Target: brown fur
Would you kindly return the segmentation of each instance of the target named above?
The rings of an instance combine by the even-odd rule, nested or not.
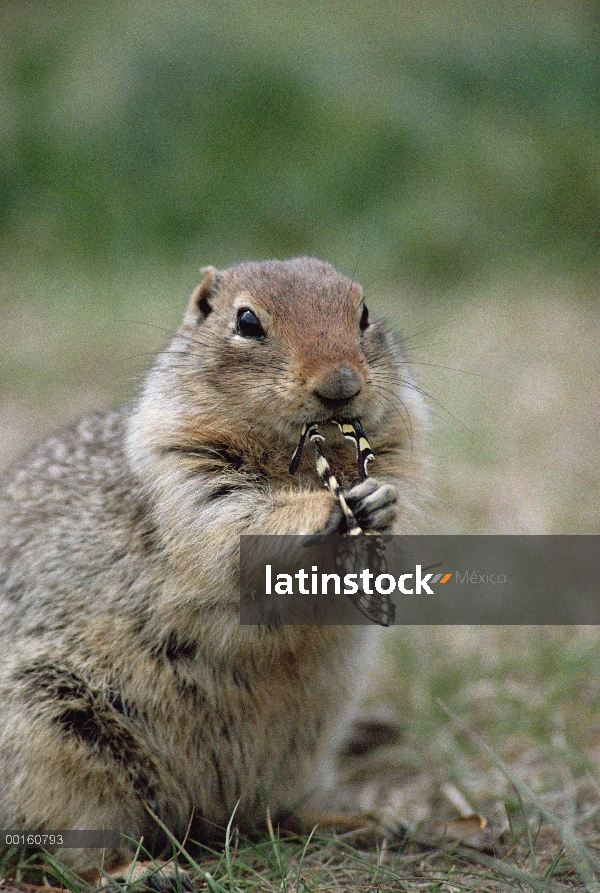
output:
[[[148,807],[181,839],[194,812],[203,830],[225,825],[237,803],[236,821],[246,829],[264,823],[268,806],[272,815],[301,811],[313,792],[332,782],[333,753],[342,723],[357,699],[355,665],[367,676],[373,628],[241,627],[238,622],[239,535],[245,533],[314,533],[337,517],[337,500],[319,483],[307,451],[295,479],[287,470],[303,422],[328,422],[335,410],[315,393],[330,386],[342,366],[351,371],[361,391],[334,412],[361,418],[376,457],[372,470],[380,483],[395,486],[400,496],[386,529],[409,532],[415,527],[422,465],[422,411],[402,355],[384,326],[374,322],[361,334],[362,289],[323,262],[302,258],[284,263],[242,264],[220,273],[209,267],[191,299],[181,328],[157,360],[136,403],[119,411],[93,415],[36,447],[3,478],[0,499],[0,603],[2,607],[0,674],[0,824],[9,829],[114,828],[164,844]],[[330,425],[326,445],[331,464],[345,489],[355,481],[355,459],[339,432]],[[267,335],[262,341],[235,334],[238,308],[254,309]],[[93,876],[93,854],[73,850],[66,854],[72,866]],[[111,853],[106,868],[121,866],[132,855],[125,849]]]

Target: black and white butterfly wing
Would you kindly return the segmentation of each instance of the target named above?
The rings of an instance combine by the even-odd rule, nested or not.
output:
[[[395,606],[391,600],[390,596],[386,594],[381,594],[375,591],[371,594],[360,591],[354,594],[348,594],[347,597],[364,616],[372,622],[385,627],[393,625],[395,618]]]
[[[386,573],[387,567],[384,544],[379,535],[372,534],[356,538],[342,537],[336,544],[336,554],[335,559],[336,569],[343,575],[349,573],[360,574],[363,569],[367,568],[371,571],[373,580],[381,574]],[[388,594],[378,592],[372,584],[372,592],[368,593],[361,589],[354,593],[346,593],[347,597],[364,616],[372,622],[384,626],[391,626],[395,621],[395,606]]]

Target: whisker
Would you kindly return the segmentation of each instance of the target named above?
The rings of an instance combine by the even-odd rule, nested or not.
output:
[[[476,432],[468,426],[458,417],[454,414],[435,397],[413,382],[403,380],[404,385],[418,393],[425,398],[432,401],[434,403],[444,412],[472,435],[476,435]]]
[[[379,398],[387,403],[392,409],[394,413],[397,413],[405,429],[411,445],[411,449],[413,448],[412,421],[407,408],[404,403],[400,400],[403,409],[408,419],[408,424],[402,412],[386,394],[380,393]]]
[[[490,377],[482,373],[473,372],[456,367],[439,364],[420,361],[410,360],[409,364],[404,364],[402,365],[418,366],[422,366],[441,369],[447,371],[459,372],[463,374],[484,379],[488,378]]]
[[[130,318],[121,318],[115,317],[116,321],[123,323],[145,326],[162,332],[169,335],[171,341],[181,338],[192,344],[197,344],[203,347],[214,347],[214,342],[207,341],[203,341],[199,338],[187,334],[179,331],[172,332],[173,330],[145,320],[134,319]]]
[[[399,340],[399,344],[403,345],[405,341],[408,341],[421,336],[422,335],[428,334],[431,332],[439,331],[446,323],[440,323],[440,324],[423,329],[415,333],[408,335],[402,336]]]
[[[406,423],[402,412],[394,402],[399,403],[407,417],[410,431],[407,426],[407,432],[412,442],[412,420],[408,408],[400,396],[396,392],[377,383],[375,383],[375,387],[381,392],[381,396],[388,400],[388,401],[395,409],[403,420],[406,427]]]

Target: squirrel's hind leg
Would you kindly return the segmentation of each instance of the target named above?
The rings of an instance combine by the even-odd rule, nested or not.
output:
[[[67,848],[55,848],[56,857],[79,875],[98,881],[98,869],[108,872],[134,860],[136,843],[143,837],[145,850],[154,854],[166,848],[168,842],[148,810],[165,817],[174,793],[161,775],[160,767],[143,735],[143,724],[132,719],[135,711],[122,697],[103,688],[93,686],[67,666],[46,656],[27,661],[17,659],[0,686],[0,697],[5,706],[0,733],[0,826],[34,832],[76,830],[113,830],[123,832],[132,841],[123,840],[121,847],[104,850]]]

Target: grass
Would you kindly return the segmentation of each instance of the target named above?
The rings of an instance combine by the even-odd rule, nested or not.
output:
[[[512,826],[497,854],[449,844],[425,844],[408,836],[399,843],[350,842],[340,837],[325,837],[315,832],[304,838],[282,838],[277,830],[259,842],[250,843],[232,832],[221,852],[205,849],[191,855],[191,848],[180,847],[174,841],[174,850],[179,852],[180,863],[194,878],[198,887],[217,893],[233,893],[237,891],[288,891],[359,890],[452,891],[523,890],[556,891],[577,888],[595,891],[595,876],[599,863],[597,853],[583,842],[566,822],[557,821],[546,810],[546,817],[556,829],[556,842],[551,858],[540,843],[542,824],[536,816],[530,816],[531,829],[528,834]],[[55,859],[45,854],[37,854],[14,868],[14,884],[21,890],[44,883],[80,893],[90,886],[79,881]],[[4,888],[9,890],[13,882],[4,880]],[[181,889],[175,876],[172,889]]]
[[[403,628],[390,636],[388,660],[370,695],[372,703],[396,711],[405,726],[401,742],[366,756],[345,759],[341,799],[368,809],[377,804],[388,822],[403,826],[399,836],[388,839],[350,834],[324,835],[320,829],[301,837],[286,837],[277,828],[252,843],[237,834],[233,815],[223,848],[215,850],[173,843],[182,867],[189,869],[201,888],[213,891],[297,891],[354,890],[459,891],[600,889],[600,808],[597,769],[600,750],[600,653],[595,629]],[[5,888],[43,882],[79,893],[87,888],[47,856],[10,853],[0,868]],[[443,839],[443,824],[468,811],[486,816],[489,827],[468,845]]]

